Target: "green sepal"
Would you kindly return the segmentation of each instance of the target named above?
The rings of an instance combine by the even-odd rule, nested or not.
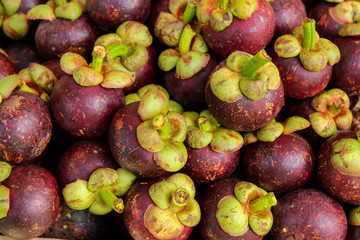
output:
[[[81,6],[79,3],[75,2],[68,2],[64,4],[56,7],[54,11],[56,17],[65,19],[70,20],[75,20],[79,18],[82,14],[83,11]]]

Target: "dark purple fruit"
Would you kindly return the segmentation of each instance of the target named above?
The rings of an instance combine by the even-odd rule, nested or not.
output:
[[[271,191],[276,193],[285,192],[296,189],[304,185],[310,180],[314,167],[315,156],[312,147],[304,138],[297,134],[293,133],[288,135],[283,134],[272,142],[265,142],[259,141],[248,145],[243,149],[242,164],[245,175],[250,181],[267,191]]]
[[[301,188],[287,193],[280,198],[277,205],[272,210],[274,218],[274,223],[271,232],[272,238],[277,239],[291,240],[300,239],[345,239],[347,231],[347,221],[345,212],[340,204],[326,194],[316,189],[305,189]]]
[[[87,139],[92,139],[100,137],[107,133],[109,123],[116,111],[125,104],[124,94],[122,89],[118,89],[104,88],[99,85],[86,87],[77,84],[71,75],[67,75],[57,81],[52,91],[50,102],[53,117],[58,126],[70,135],[80,138]]]
[[[20,164],[33,159],[41,155],[49,142],[51,138],[53,124],[50,112],[45,102],[38,96],[32,93],[20,91],[15,91],[6,99],[0,104],[0,160],[8,162],[11,164]]]
[[[0,52],[0,79],[1,79],[6,76],[13,74],[16,74],[19,70],[19,69],[16,64],[12,61],[10,59],[8,55],[4,52]]]
[[[1,219],[0,220],[0,232],[6,236],[18,239],[25,239],[37,237],[44,233],[56,220],[60,212],[61,203],[60,202],[60,193],[57,181],[55,177],[50,172],[44,168],[36,165],[22,165],[13,168],[10,176],[2,184],[10,189],[10,207],[7,216]]]

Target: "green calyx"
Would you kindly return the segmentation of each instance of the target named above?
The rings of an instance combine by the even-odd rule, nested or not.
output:
[[[29,24],[24,13],[17,13],[15,14],[10,16],[4,19],[2,23],[3,32],[4,32],[6,36],[12,39],[16,40],[24,38],[27,34],[29,29]]]
[[[8,16],[11,16],[15,14],[19,9],[21,5],[21,0],[3,0],[1,1],[3,8],[4,6],[5,12]]]
[[[275,51],[279,57],[288,58],[295,57],[299,56],[301,62],[304,68],[310,71],[319,71],[325,68],[327,64],[333,65],[340,61],[340,52],[338,48],[335,44],[328,40],[324,38],[320,38],[315,28],[316,23],[314,19],[308,18],[304,18],[302,21],[302,25],[297,27],[293,30],[292,34],[285,34],[279,37],[275,40],[274,47]]]
[[[327,138],[335,134],[337,129],[336,124],[334,120],[329,114],[321,112],[314,112],[309,114],[309,120],[311,124],[311,126],[318,135],[324,138]]]
[[[360,164],[358,160],[360,156],[360,144],[358,140],[350,138],[346,138],[340,140],[333,143],[332,148],[333,152],[331,158],[331,163],[334,168],[342,174],[344,175],[357,177],[360,176]]]
[[[248,98],[255,101],[263,98],[268,90],[276,90],[280,85],[280,76],[277,67],[270,61],[270,57],[266,54],[265,50],[261,50],[254,56],[240,51],[236,51],[229,55],[227,59],[227,65],[219,69],[210,76],[210,86],[215,96],[223,101],[231,103],[240,100],[244,95]]]
[[[65,186],[62,191],[65,202],[70,208],[77,210],[83,210],[88,209],[92,214],[99,215],[103,215],[108,213],[113,210],[119,213],[123,212],[124,206],[123,200],[119,198],[124,196],[135,182],[136,176],[130,172],[121,168],[116,170],[109,168],[99,168],[91,174],[88,181],[80,179]]]
[[[7,216],[10,206],[10,189],[7,187],[3,185],[0,185],[0,219],[1,219]]]
[[[345,1],[337,4],[330,8],[329,9],[329,13],[332,18],[337,22],[344,25],[359,22],[360,18],[360,3],[356,1]]]
[[[53,7],[47,4],[38,4],[29,10],[26,14],[26,18],[29,20],[43,20],[52,21],[56,19],[55,11]]]
[[[76,2],[67,2],[58,6],[54,9],[54,12],[57,18],[61,18],[69,20],[75,20],[79,18],[82,14],[83,10],[80,4]]]
[[[190,177],[185,174],[181,173],[176,173],[159,182],[152,184],[149,189],[149,195],[155,204],[159,209],[173,213],[177,220],[183,225],[190,227],[194,227],[199,223],[201,215],[200,207],[195,198],[195,191],[196,191],[194,183]],[[147,220],[145,215],[145,221]]]
[[[360,206],[355,206],[357,207],[352,207],[350,211],[348,212],[347,217],[349,225],[354,226],[360,226]]]
[[[2,100],[8,98],[15,89],[19,86],[20,82],[20,78],[18,74],[13,74],[5,77],[0,80],[0,97],[1,95],[0,101],[1,99],[0,103],[1,105]]]
[[[262,236],[268,233],[272,227],[273,219],[270,209],[271,207],[276,205],[278,203],[273,192],[268,193],[251,182],[239,181],[234,188],[234,195],[230,195],[226,196],[219,201],[216,216],[218,223],[225,232],[232,236],[239,236],[245,233],[249,227],[258,235]]]
[[[10,176],[12,168],[12,167],[9,163],[2,161],[0,161],[0,182],[4,181],[6,179]]]
[[[171,13],[165,12],[161,12],[156,20],[154,27],[154,32],[155,36],[159,39],[161,43],[170,47],[177,47],[179,43],[180,37],[184,28],[186,24],[178,17]]]
[[[310,120],[312,126],[316,132],[319,132],[328,137],[335,133],[333,128],[344,130],[350,129],[352,124],[353,116],[350,109],[350,100],[347,94],[342,90],[337,88],[333,88],[328,90],[323,93],[316,96],[312,98],[311,103],[312,108],[316,111],[324,114],[318,114],[313,116]],[[330,133],[323,133],[326,132],[329,130],[324,128],[329,123],[336,126],[331,127]]]

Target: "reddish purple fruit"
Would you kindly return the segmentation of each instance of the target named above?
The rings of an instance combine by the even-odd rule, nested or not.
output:
[[[15,91],[6,99],[0,104],[0,160],[8,162],[11,164],[20,164],[33,159],[41,155],[48,144],[51,138],[52,129],[53,125],[50,112],[45,102],[38,96],[32,93],[20,91]]]
[[[44,233],[56,220],[60,212],[60,192],[56,178],[47,170],[42,167],[35,165],[23,165],[13,168],[10,176],[2,184],[10,189],[10,207],[6,217],[0,219],[0,232],[6,236],[18,239],[25,239],[37,237]]]
[[[19,69],[16,64],[12,61],[10,59],[6,53],[4,52],[0,52],[0,79],[2,79],[4,77],[12,74],[16,74],[19,70]]]
[[[87,139],[94,139],[103,136],[107,133],[109,123],[116,111],[125,104],[124,94],[121,88],[104,88],[100,85],[85,87],[76,83],[71,75],[67,75],[57,81],[52,91],[50,102],[53,117],[58,126],[70,135],[80,138]]]
[[[277,205],[272,210],[274,218],[274,223],[271,232],[272,237],[275,239],[281,239],[285,240],[294,239],[345,239],[347,231],[347,221],[345,212],[340,204],[326,194],[316,189],[305,189],[301,188],[287,193],[280,198]]]
[[[272,191],[276,193],[285,192],[301,187],[309,181],[313,171],[315,158],[312,147],[304,138],[297,134],[293,133],[288,135],[283,134],[272,142],[266,142],[258,141],[245,147],[242,158],[243,164],[243,170],[247,178],[252,182],[267,191]]]

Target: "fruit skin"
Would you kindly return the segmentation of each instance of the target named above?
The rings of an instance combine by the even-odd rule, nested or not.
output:
[[[266,142],[258,141],[252,144],[246,146],[243,150],[243,170],[247,178],[252,182],[267,191],[276,193],[285,192],[299,188],[308,182],[313,173],[315,157],[312,147],[306,140],[306,139],[295,133],[287,135],[283,134],[274,141],[272,142]]]
[[[271,232],[272,237],[277,240],[284,239],[326,239],[330,240],[341,239],[345,239],[347,231],[347,221],[345,212],[340,204],[329,196],[319,190],[301,188],[287,193],[278,199],[278,204],[271,209],[274,217],[274,223]]]
[[[331,79],[333,70],[333,66],[328,64],[325,67],[325,68],[319,71],[310,71],[305,69],[300,61],[299,57],[283,58],[278,56],[275,52],[272,45],[272,48],[269,49],[268,53],[272,59],[272,62],[278,67],[282,81],[284,86],[284,90],[285,96],[297,99],[303,99],[312,97],[318,94],[326,88]]]
[[[8,162],[11,164],[20,164],[33,159],[39,156],[43,153],[51,138],[53,125],[50,112],[44,101],[36,95],[32,93],[20,91],[15,91],[6,99],[0,104],[0,160]]]
[[[358,95],[360,92],[360,35],[355,37],[339,37],[333,40],[333,43],[337,45],[340,51],[341,57],[339,62],[334,65],[332,77],[330,83],[331,84],[341,89],[350,95]]]
[[[205,87],[205,101],[210,112],[220,124],[227,128],[238,131],[253,131],[265,126],[273,120],[278,114],[283,106],[284,98],[284,90],[282,81],[280,81],[280,86],[275,90],[268,90],[264,97],[262,99],[254,101],[244,96],[238,101],[231,103],[223,102],[215,96],[211,89],[209,81],[208,81]],[[212,74],[217,70],[224,66],[226,61],[223,61],[215,67]]]
[[[3,53],[0,52],[0,80],[6,76],[13,74],[14,74],[18,73],[19,69],[15,63],[10,60],[8,56],[7,56]]]
[[[125,202],[125,208],[123,214],[126,227],[131,236],[136,240],[148,239],[149,240],[157,240],[147,229],[144,224],[144,215],[149,206],[155,204],[150,197],[149,193],[149,189],[152,184],[157,182],[161,180],[161,178],[150,179],[144,180],[135,184],[129,191],[126,197]],[[188,238],[193,229],[193,227],[184,226],[183,231],[176,238],[168,239],[169,240],[176,240],[174,239],[184,240]]]
[[[111,168],[116,169],[118,165],[113,158],[110,151],[108,145],[103,142],[99,141],[89,140],[83,140],[75,143],[64,151],[58,163],[56,173],[59,183],[62,187],[79,179],[88,180],[92,172],[99,168]]]
[[[228,177],[235,171],[238,166],[240,158],[240,150],[232,152],[226,153],[221,153],[213,151],[209,145],[199,149],[192,148],[187,145],[188,157],[187,162],[183,168],[182,171],[193,179],[193,181],[199,184],[207,184],[223,178]]]
[[[346,240],[350,240],[359,239],[360,237],[360,228],[359,226],[355,226],[349,225],[348,228]]]
[[[203,36],[210,49],[219,57],[224,58],[236,50],[244,51],[254,55],[259,51],[267,46],[271,40],[275,31],[275,23],[276,25],[275,15],[270,3],[264,0],[258,0],[259,8],[246,20],[241,20],[235,17],[231,25],[220,32],[216,32],[209,23],[203,27]]]
[[[333,150],[332,146],[335,141],[346,138],[351,138],[356,139],[356,133],[353,131],[343,131],[345,132],[340,132],[325,141],[321,148],[320,147],[317,163],[317,177],[325,191],[330,195],[336,199],[343,202],[356,205],[360,205],[360,178],[353,176],[347,176],[342,174],[337,170],[333,166],[330,160]]]
[[[142,148],[138,141],[136,133],[137,126],[143,122],[137,113],[139,102],[133,102],[133,103],[126,105],[118,110],[113,117],[109,126],[109,135],[108,140],[111,151],[114,158],[120,166],[127,169],[137,176],[147,178],[157,177],[166,173],[166,171],[156,164],[153,158],[153,153]]]
[[[87,14],[83,14],[77,19],[72,21],[60,18],[58,18],[52,21],[41,21],[36,30],[35,35],[35,42],[37,50],[44,59],[58,59],[66,52],[74,52],[86,57],[90,57],[96,39],[100,36],[100,31]]]
[[[249,226],[248,230],[244,234],[236,237],[232,237],[222,230],[218,222],[217,223],[216,212],[218,203],[223,197],[231,195],[234,196],[234,188],[236,184],[240,180],[233,178],[224,178],[213,183],[206,188],[201,194],[199,202],[201,209],[201,219],[198,227],[203,238],[207,240],[223,239],[234,240],[254,240],[263,239],[263,236],[256,235]]]
[[[116,111],[125,104],[125,98],[122,89],[108,89],[104,88],[99,85],[87,87],[80,86],[75,81],[72,76],[68,75],[58,80],[53,88],[50,100],[50,104],[53,118],[59,127],[69,134],[78,138],[85,139],[93,139],[101,137],[107,133],[108,125]]]
[[[106,31],[110,32],[114,32],[119,25],[124,22],[130,20],[138,21],[144,23],[150,15],[151,7],[151,0],[120,0],[122,1],[114,0],[88,0],[86,5],[89,15],[94,22],[101,28]]]
[[[10,188],[10,208],[8,214],[5,218],[0,219],[0,232],[7,236],[18,239],[24,239],[36,237],[42,234],[54,223],[60,212],[60,192],[56,178],[46,169],[37,165],[28,164],[22,165],[13,168],[10,177],[6,179],[3,183],[6,187]]]

